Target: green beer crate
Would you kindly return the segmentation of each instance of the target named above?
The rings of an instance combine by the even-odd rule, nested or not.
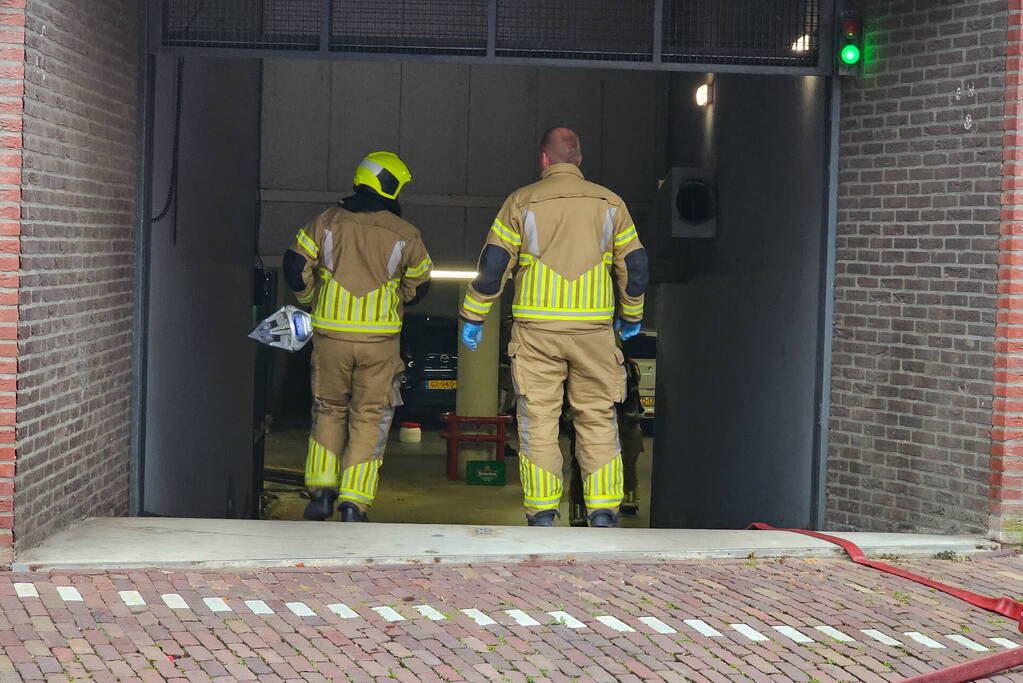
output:
[[[503,486],[506,484],[506,467],[504,462],[498,461],[467,461],[466,466],[466,478],[467,484],[472,485]]]

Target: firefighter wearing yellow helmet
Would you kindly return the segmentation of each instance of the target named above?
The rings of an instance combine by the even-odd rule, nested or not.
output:
[[[407,165],[392,152],[372,152],[361,161],[354,174],[354,194],[322,213],[300,231],[283,258],[283,274],[300,304],[312,309],[313,340],[312,371],[313,416],[305,469],[305,483],[312,497],[304,512],[305,519],[324,520],[333,514],[335,501],[342,521],[367,521],[367,511],[375,499],[384,452],[395,408],[400,405],[399,378],[404,368],[398,348],[404,308],[419,301],[428,289],[432,262],[417,228],[402,218],[398,195],[412,177]]]

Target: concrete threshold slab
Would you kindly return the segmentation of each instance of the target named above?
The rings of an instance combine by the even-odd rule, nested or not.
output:
[[[394,524],[157,518],[141,518],[95,518],[49,538],[44,544],[19,554],[12,568],[16,571],[44,571],[53,569],[176,568],[239,568],[308,566],[321,567],[378,564],[415,564],[544,561],[704,559],[784,556],[813,557],[842,556],[839,547],[813,538],[786,532],[733,530],[545,528],[416,524]],[[942,551],[965,555],[996,549],[998,545],[979,537],[873,533],[834,533],[857,544],[869,555],[929,556]]]

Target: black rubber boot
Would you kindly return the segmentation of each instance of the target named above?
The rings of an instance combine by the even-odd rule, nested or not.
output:
[[[595,527],[612,528],[618,526],[618,519],[615,513],[608,509],[598,509],[589,514],[588,518],[590,527]]]
[[[544,510],[532,515],[526,515],[528,526],[555,527],[555,519],[560,513],[556,510]]]
[[[357,505],[346,501],[341,503],[338,509],[340,516],[341,522],[368,522],[368,518],[367,514],[360,510]]]
[[[333,514],[333,506],[338,496],[337,492],[330,489],[321,489],[312,495],[311,498],[304,511],[303,516],[306,520],[315,521],[324,521]]]

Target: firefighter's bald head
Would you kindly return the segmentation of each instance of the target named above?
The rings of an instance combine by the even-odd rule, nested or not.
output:
[[[565,127],[556,127],[546,130],[542,137],[540,145],[541,149],[541,165],[543,169],[551,165],[561,163],[569,163],[579,166],[582,160],[580,139],[578,135],[570,129]]]

